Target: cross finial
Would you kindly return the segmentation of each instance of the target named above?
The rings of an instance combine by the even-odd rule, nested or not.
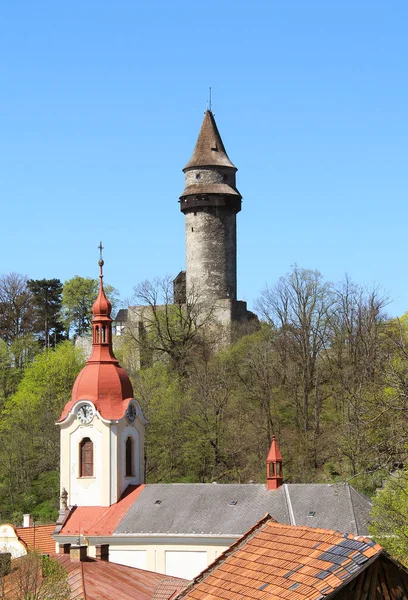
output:
[[[100,267],[100,274],[101,284],[102,286],[103,268],[104,262],[102,256],[102,252],[104,248],[101,241],[98,247],[100,252],[100,258],[98,263]]]
[[[212,104],[211,91],[211,87],[209,87],[209,98],[208,103],[209,111],[212,112]]]

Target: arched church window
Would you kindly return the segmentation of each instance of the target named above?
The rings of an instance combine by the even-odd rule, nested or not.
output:
[[[94,343],[99,343],[100,339],[99,341],[99,330],[100,332],[98,325],[95,329],[94,337],[95,335]]]
[[[106,328],[104,325],[102,328],[102,343],[105,343],[106,341]]]
[[[134,474],[134,441],[132,437],[128,437],[126,440],[125,449],[125,454],[126,466],[125,471],[126,477],[132,477]]]
[[[93,443],[90,438],[83,438],[80,444],[80,477],[93,476]]]

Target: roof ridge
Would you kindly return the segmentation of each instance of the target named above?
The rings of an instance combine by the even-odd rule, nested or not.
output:
[[[211,564],[200,573],[180,592],[171,600],[181,600],[195,585],[203,580],[222,562],[248,541],[252,537],[269,522],[277,523],[269,513],[267,513],[258,521],[254,525],[226,550],[219,555]]]
[[[350,504],[351,504],[351,509],[354,522],[355,530],[357,534],[359,534],[356,516],[355,512],[354,507],[353,501],[351,496],[350,485],[346,484],[347,486]]]
[[[83,568],[84,562],[82,561],[79,563],[81,576],[83,593],[83,599],[80,600],[87,600],[87,597],[85,585],[85,580]]]
[[[274,520],[270,524],[275,527],[279,527],[292,530],[294,529],[308,531],[306,532],[316,533],[318,532],[333,535],[340,537],[348,536],[352,535],[353,539],[359,538],[362,540],[371,539],[366,535],[342,532],[338,530],[319,528],[314,527],[305,525],[296,525],[280,523]],[[381,544],[375,544],[377,545],[382,548]]]

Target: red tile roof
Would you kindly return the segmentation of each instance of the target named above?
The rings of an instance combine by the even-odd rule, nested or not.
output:
[[[30,527],[19,527],[15,528],[17,534],[20,540],[23,541],[29,550],[37,550],[43,553],[54,553],[56,548],[55,540],[51,537],[55,530],[55,524],[51,525],[42,525]]]
[[[301,526],[281,525],[267,515],[218,558],[191,583],[188,587],[177,596],[177,600],[184,598],[199,600],[209,599],[241,600],[245,598],[264,600],[316,600],[332,592],[352,579],[367,567],[375,557],[382,553],[382,547],[367,538],[344,534],[338,532]]]
[[[184,580],[148,571],[90,558],[81,562],[71,561],[68,554],[50,555],[66,569],[68,576],[68,581],[71,591],[71,600],[167,600],[174,595],[188,583]],[[24,557],[12,561],[13,571],[4,578],[5,590],[5,597],[10,599],[21,598],[21,581],[19,577],[19,568],[24,567]]]
[[[144,488],[145,484],[137,486],[128,486],[128,487],[118,502],[109,507],[74,507],[65,523],[59,533],[61,535],[76,535],[78,534],[100,536],[111,535]]]
[[[67,554],[59,554],[54,557],[65,567],[68,573],[68,582],[71,588],[71,600],[149,600],[160,583],[168,577],[165,575],[95,559],[88,559],[82,562],[72,562]],[[174,585],[174,590],[178,590],[184,586],[184,580],[180,580],[180,585]]]

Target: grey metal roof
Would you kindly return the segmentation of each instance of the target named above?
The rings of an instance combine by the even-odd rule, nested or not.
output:
[[[372,506],[369,500],[364,497],[364,504],[355,501],[357,497],[362,498],[349,484],[288,484],[287,487],[296,525],[303,525],[335,530],[362,535],[368,535],[367,523]],[[315,516],[308,516],[310,512],[314,512]]]
[[[274,491],[268,491],[264,484],[147,484],[115,530],[114,534],[155,534],[242,535],[268,512],[277,522],[289,524],[294,520],[296,525],[304,525],[359,534],[367,534],[367,523],[371,506],[370,501],[361,502],[359,493],[354,504],[349,484],[287,484]],[[307,517],[310,511],[315,513],[313,517]]]

